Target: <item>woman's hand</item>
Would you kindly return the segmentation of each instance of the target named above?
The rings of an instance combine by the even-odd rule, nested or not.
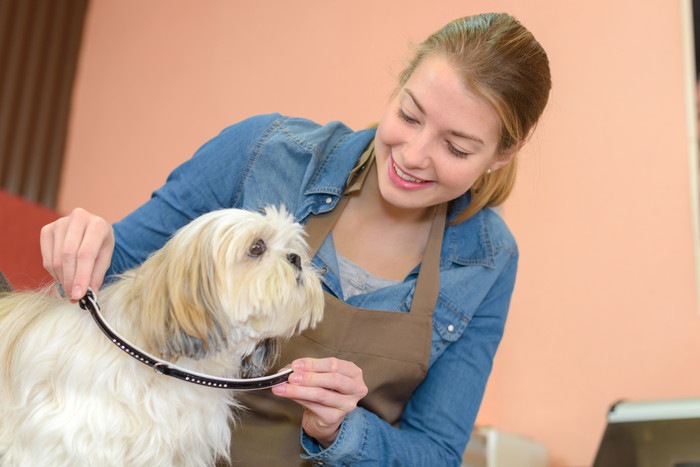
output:
[[[43,227],[41,231],[40,242],[44,267],[58,283],[62,285],[67,297],[75,301],[83,297],[87,290],[88,286],[97,291],[102,284],[106,272],[109,267],[114,247],[114,234],[111,225],[103,219],[88,212],[83,209],[78,208],[73,210],[71,214]]]
[[[317,359],[303,358],[294,361],[291,366],[294,371],[290,376],[289,383],[273,387],[272,391],[275,395],[293,400],[304,407],[302,427],[307,434],[315,439],[325,448],[331,445],[336,437],[340,426],[345,416],[355,409],[359,400],[367,394],[368,390],[363,379],[362,371],[358,366],[351,362],[334,358]]]

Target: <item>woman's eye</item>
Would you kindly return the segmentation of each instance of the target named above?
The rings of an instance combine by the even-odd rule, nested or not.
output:
[[[412,117],[407,114],[401,109],[399,108],[397,113],[399,117],[400,118],[406,122],[410,124],[412,124],[419,123],[417,122],[419,121]]]
[[[267,248],[265,243],[262,239],[258,239],[256,242],[251,245],[248,251],[248,256],[255,258],[261,256],[265,252]]]
[[[468,153],[460,150],[455,147],[455,146],[448,142],[447,144],[448,146],[449,151],[454,155],[461,158],[465,158],[470,155]]]

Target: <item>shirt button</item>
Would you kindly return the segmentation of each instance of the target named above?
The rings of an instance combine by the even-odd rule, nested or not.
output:
[[[451,323],[447,328],[449,332],[453,332],[454,331],[454,327]]]
[[[333,198],[329,197],[327,198],[326,198],[325,202],[327,203],[325,204],[329,204],[332,203],[332,199]]]
[[[320,273],[323,274],[327,274],[328,272],[328,267],[326,266],[324,266],[320,268]]]

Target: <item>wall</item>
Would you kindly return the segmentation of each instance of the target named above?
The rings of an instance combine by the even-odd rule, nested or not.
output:
[[[324,121],[339,119],[358,129],[378,119],[394,83],[394,77],[409,55],[408,43],[419,41],[453,17],[493,10],[510,11],[535,33],[550,55],[554,84],[551,103],[533,140],[522,153],[520,178],[514,195],[502,211],[520,243],[522,258],[510,319],[478,421],[528,436],[548,444],[552,465],[590,465],[604,427],[607,408],[617,400],[700,396],[700,327],[696,300],[690,190],[680,0],[566,2],[499,0],[423,2],[356,0],[352,2],[269,2],[210,0],[92,0],[79,70],[60,206],[63,213],[78,205],[116,220],[133,209],[163,182],[168,172],[222,127],[253,114],[276,111]]]

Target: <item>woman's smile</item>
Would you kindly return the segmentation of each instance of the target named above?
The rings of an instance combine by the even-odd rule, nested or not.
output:
[[[391,155],[389,155],[390,164],[387,164],[389,179],[396,185],[401,188],[409,190],[418,190],[434,184],[430,181],[421,179],[410,174],[400,168],[396,163]]]

